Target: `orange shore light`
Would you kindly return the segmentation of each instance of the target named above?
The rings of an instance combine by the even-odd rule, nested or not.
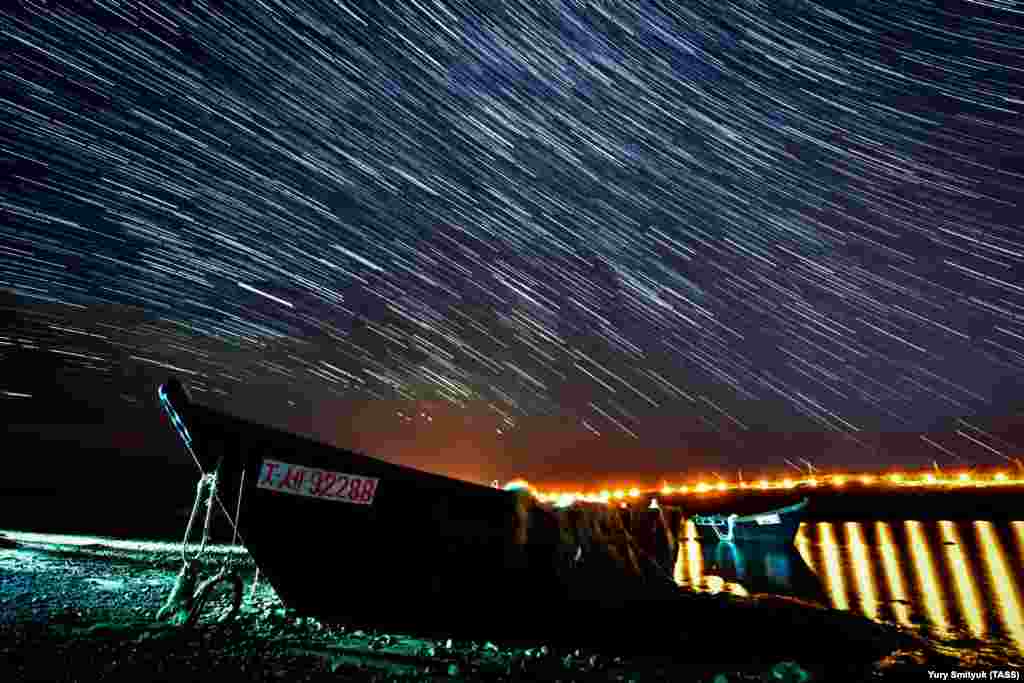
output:
[[[749,482],[729,482],[722,480],[712,483],[698,481],[694,484],[675,487],[663,480],[661,484],[648,487],[632,487],[614,490],[606,489],[584,493],[588,487],[582,487],[572,492],[571,488],[544,492],[535,488],[522,478],[514,479],[504,486],[504,490],[526,490],[539,501],[564,505],[567,501],[600,502],[618,501],[624,504],[630,499],[638,499],[646,495],[701,494],[714,491],[792,489],[801,486],[816,487],[823,484],[839,488],[852,481],[858,481],[863,484],[886,483],[908,487],[927,486],[950,490],[966,486],[985,487],[999,484],[1020,486],[1024,484],[1024,477],[1017,477],[1004,471],[971,472],[964,471],[944,477],[941,472],[923,471],[891,472],[884,474],[863,473],[859,474],[827,474],[820,477],[813,476],[797,479],[789,477],[777,480],[761,479]]]

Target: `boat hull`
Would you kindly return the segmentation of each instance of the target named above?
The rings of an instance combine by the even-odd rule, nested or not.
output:
[[[164,410],[203,472],[218,468],[223,507],[233,511],[237,502],[231,492],[241,491],[238,531],[247,549],[286,605],[322,621],[427,633],[513,639],[569,636],[593,641],[607,635],[609,618],[631,621],[655,607],[669,604],[680,592],[666,571],[664,581],[649,581],[653,571],[628,577],[600,564],[605,550],[576,531],[567,545],[566,517],[556,519],[529,495],[461,481],[389,463],[250,422],[191,402],[180,386],[169,383],[159,390]],[[606,505],[574,510],[566,515],[594,519],[595,534],[615,524]],[[584,547],[592,547],[581,564],[578,557],[564,557],[566,550],[580,554]]]

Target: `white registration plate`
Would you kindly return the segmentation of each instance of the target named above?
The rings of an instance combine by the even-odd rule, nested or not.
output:
[[[264,459],[261,467],[258,488],[295,495],[357,504],[372,505],[379,481],[375,478],[318,469],[268,459]]]

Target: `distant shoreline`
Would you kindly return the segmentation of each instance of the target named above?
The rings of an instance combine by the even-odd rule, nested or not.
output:
[[[803,497],[810,499],[805,521],[928,520],[973,521],[1012,521],[1024,519],[1024,489],[1018,487],[941,490],[916,488],[912,489],[881,490],[860,486],[839,491],[806,488],[780,491],[735,492],[726,494],[700,494],[685,496],[655,496],[661,504],[681,507],[687,515],[714,512],[753,512],[770,509]]]

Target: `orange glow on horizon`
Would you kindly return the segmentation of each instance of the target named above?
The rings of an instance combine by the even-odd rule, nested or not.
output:
[[[504,486],[505,490],[526,489],[539,498],[555,499],[563,495],[573,495],[579,499],[612,499],[621,500],[636,499],[649,495],[669,496],[694,493],[723,492],[737,490],[752,491],[764,491],[776,489],[792,489],[802,486],[819,487],[823,485],[840,488],[855,480],[865,485],[884,483],[906,487],[926,485],[942,491],[961,490],[966,487],[1024,486],[1024,477],[1013,476],[1004,470],[995,471],[951,473],[947,476],[928,470],[880,473],[842,473],[811,476],[804,478],[789,477],[773,479],[763,477],[747,481],[730,482],[722,480],[711,483],[699,480],[689,485],[672,486],[666,478],[653,485],[630,484],[618,489],[602,489],[600,493],[578,493],[582,491],[597,491],[598,485],[585,482],[565,482],[550,484],[552,490],[543,493],[524,478],[517,477]]]

